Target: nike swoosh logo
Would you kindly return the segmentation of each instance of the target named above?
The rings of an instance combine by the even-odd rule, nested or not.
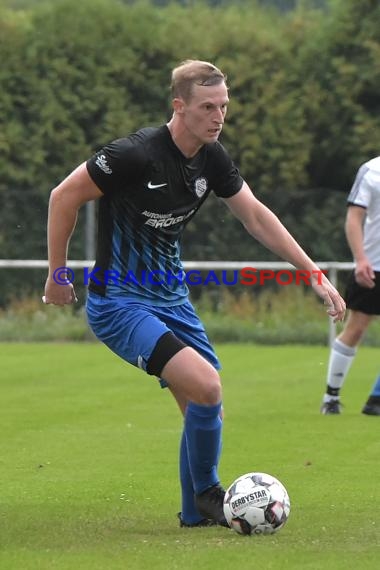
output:
[[[167,184],[167,183],[158,184],[154,184],[150,181],[149,180],[147,187],[150,189],[155,189],[160,188],[168,185]]]

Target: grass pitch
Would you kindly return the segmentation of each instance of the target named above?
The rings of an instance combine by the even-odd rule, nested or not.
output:
[[[5,570],[141,570],[150,567],[160,570],[181,570],[254,568],[274,570],[375,569],[378,565],[380,495],[379,490],[380,418],[363,416],[360,411],[378,371],[378,349],[360,348],[343,392],[344,412],[341,416],[320,416],[319,407],[324,387],[328,353],[327,347],[276,347],[225,345],[217,347],[223,364],[224,404],[225,408],[224,449],[219,473],[225,487],[241,474],[253,470],[269,472],[279,478],[289,490],[292,508],[288,523],[276,536],[245,537],[223,528],[179,529],[175,515],[179,508],[177,454],[181,423],[179,413],[168,391],[159,389],[155,380],[128,366],[99,344],[0,344],[0,569]]]

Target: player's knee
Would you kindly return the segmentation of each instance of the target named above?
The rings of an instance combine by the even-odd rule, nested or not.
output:
[[[220,379],[219,375],[216,370],[215,370],[202,381],[200,388],[198,392],[199,403],[206,405],[216,405],[221,401],[222,397],[222,391]]]
[[[214,405],[218,404],[221,400],[221,391],[220,386],[210,386],[204,393],[204,404],[207,405]]]

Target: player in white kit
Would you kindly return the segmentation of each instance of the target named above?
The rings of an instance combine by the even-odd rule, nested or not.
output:
[[[380,155],[365,163],[359,168],[352,188],[348,197],[348,208],[345,226],[346,237],[352,253],[355,264],[355,268],[348,281],[345,298],[348,311],[348,317],[343,330],[334,341],[330,354],[327,377],[327,385],[321,408],[321,414],[337,414],[341,413],[340,391],[356,354],[359,345],[369,325],[380,312]],[[380,375],[375,382],[370,395],[362,410],[364,414],[380,416]]]

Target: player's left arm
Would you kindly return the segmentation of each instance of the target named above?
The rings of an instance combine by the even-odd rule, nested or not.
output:
[[[310,281],[315,291],[324,301],[327,306],[327,313],[336,320],[343,320],[345,312],[345,303],[336,289],[296,241],[273,212],[255,197],[247,183],[243,182],[241,190],[233,196],[224,200],[234,216],[238,218],[244,226],[248,233],[260,242],[268,249],[297,268],[308,271],[310,276]]]

